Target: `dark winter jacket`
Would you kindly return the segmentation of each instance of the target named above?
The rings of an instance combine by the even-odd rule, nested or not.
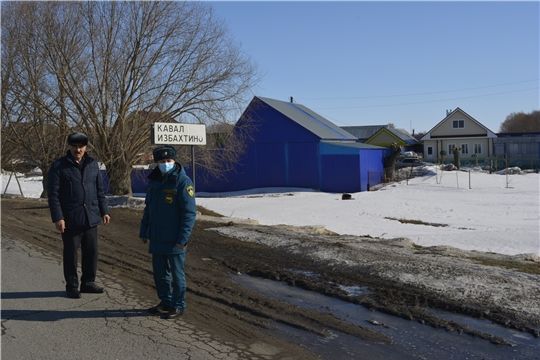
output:
[[[150,181],[145,200],[145,207],[141,223],[139,236],[150,240],[149,252],[153,254],[174,254],[186,251],[178,249],[177,245],[187,246],[196,218],[196,205],[193,184],[180,164],[176,163],[175,168],[163,176],[157,167],[148,177]]]
[[[55,222],[64,219],[67,229],[78,228],[87,228],[99,225],[104,215],[110,214],[106,197],[104,193],[102,178],[97,161],[86,154],[84,156],[80,166],[74,159],[68,150],[67,155],[59,159],[52,164],[48,176],[48,200],[52,221]]]

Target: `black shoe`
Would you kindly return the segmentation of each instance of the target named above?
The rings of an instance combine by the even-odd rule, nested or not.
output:
[[[81,286],[80,291],[82,293],[103,293],[104,291],[104,289],[94,284],[95,285],[87,286]]]
[[[161,318],[164,319],[175,319],[183,315],[184,311],[179,309],[173,308],[167,313],[162,315]]]
[[[161,314],[168,313],[171,309],[171,307],[169,306],[158,305],[148,309],[147,311],[152,314],[156,314],[160,313]]]
[[[81,298],[81,294],[77,289],[73,289],[71,290],[67,290],[67,296],[70,298],[75,298],[73,299]]]

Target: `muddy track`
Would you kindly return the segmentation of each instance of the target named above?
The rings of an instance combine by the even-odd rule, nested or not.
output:
[[[307,234],[287,229],[217,223],[198,219],[189,246],[186,264],[188,287],[188,308],[186,320],[227,340],[244,341],[248,344],[259,338],[290,350],[301,358],[310,359],[316,356],[266,333],[277,322],[325,336],[330,329],[380,343],[391,342],[386,336],[363,327],[351,324],[326,312],[301,308],[260,295],[237,284],[230,278],[240,273],[276,280],[334,297],[413,321],[486,339],[497,344],[507,344],[505,340],[470,329],[464,325],[442,319],[430,313],[427,309],[441,309],[478,318],[484,318],[538,336],[538,318],[523,315],[511,307],[500,307],[495,303],[472,297],[455,297],[428,286],[413,284],[395,276],[405,264],[410,264],[411,273],[444,266],[444,262],[422,262],[418,259],[443,259],[449,255],[428,253],[424,258],[421,253],[426,249],[414,249],[398,243],[364,248],[360,256],[353,261],[347,258],[357,245],[358,239],[325,234]],[[141,211],[123,208],[111,208],[112,223],[99,228],[100,244],[99,270],[121,279],[135,287],[143,299],[156,299],[148,250],[138,239]],[[46,202],[28,199],[2,199],[2,231],[58,254],[62,252],[61,239],[50,219]],[[351,295],[340,286],[364,286],[370,291],[358,296]],[[321,248],[334,254],[334,258],[327,259],[318,252]],[[294,241],[295,246],[287,245],[284,239]],[[275,242],[266,243],[262,239],[270,239]],[[472,260],[465,259],[475,266]]]
[[[313,234],[272,226],[234,225],[210,230],[238,238],[255,246],[243,244],[230,257],[226,251],[220,252],[222,260],[231,270],[280,281],[338,298],[389,314],[436,327],[480,337],[499,344],[506,344],[503,339],[471,330],[466,326],[441,319],[429,313],[427,309],[439,309],[482,319],[487,319],[504,326],[527,332],[539,338],[540,306],[537,300],[540,296],[539,275],[540,263],[536,262],[489,254],[464,254],[460,250],[415,247],[405,239],[397,239],[385,242],[380,239],[363,239],[357,237]],[[495,259],[508,265],[526,263],[532,274],[491,266],[485,266],[478,263],[480,257],[491,260]],[[340,285],[351,286],[359,285],[369,288],[370,293],[359,296],[353,296],[344,291]],[[264,244],[279,252],[268,251]]]

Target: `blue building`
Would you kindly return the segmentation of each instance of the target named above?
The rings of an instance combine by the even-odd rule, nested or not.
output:
[[[243,122],[249,121],[256,124],[256,129],[251,133],[246,155],[234,171],[229,173],[226,180],[207,179],[203,181],[197,171],[196,192],[226,192],[268,187],[295,187],[316,189],[326,192],[356,192],[365,191],[383,181],[384,177],[383,159],[386,155],[387,148],[359,143],[356,137],[304,106],[293,102],[287,102],[256,96],[252,100],[237,123],[236,128],[242,128]]]

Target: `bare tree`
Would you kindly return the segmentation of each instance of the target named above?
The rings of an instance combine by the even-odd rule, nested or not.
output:
[[[2,169],[6,169],[12,163],[16,155],[20,151],[15,144],[10,141],[12,137],[10,125],[10,116],[14,111],[15,106],[14,102],[9,100],[8,91],[11,85],[13,69],[12,64],[13,59],[7,56],[4,56],[5,53],[15,53],[14,44],[2,42],[1,83],[1,130],[2,136],[0,158],[2,166]],[[2,27],[2,33],[4,33],[4,29]]]
[[[510,114],[506,117],[505,121],[501,123],[500,132],[506,133],[529,132],[540,132],[540,110],[536,110],[529,113],[519,112]]]
[[[111,190],[114,195],[130,195],[132,166],[149,143],[151,123],[173,118],[183,123],[200,123],[210,125],[229,122],[238,118],[242,106],[258,78],[256,68],[230,37],[223,23],[214,17],[211,6],[196,2],[149,2],[145,1],[121,2],[40,2],[38,7],[39,19],[35,24],[39,29],[42,58],[50,77],[55,79],[57,86],[54,104],[40,104],[43,113],[64,114],[58,121],[84,132],[89,136],[91,147],[100,161],[106,165]],[[230,137],[225,144],[237,150],[226,152],[216,151],[214,146],[199,147],[198,166],[219,173],[219,160],[215,154],[231,156],[230,163],[242,152],[243,146]],[[32,6],[21,2],[13,6],[24,9]],[[140,114],[160,114],[150,118]]]
[[[41,197],[47,197],[47,174],[52,162],[64,152],[65,135],[67,125],[61,126],[61,112],[58,101],[58,87],[51,77],[42,61],[43,57],[36,6],[29,6],[25,8],[15,6],[12,2],[2,6],[3,18],[2,29],[2,152],[24,159],[26,163],[41,168],[43,175],[43,190]]]
[[[387,179],[394,180],[395,176],[395,166],[397,159],[401,153],[401,147],[396,144],[398,143],[392,143],[390,147],[390,155],[389,155],[384,158],[385,176]]]

